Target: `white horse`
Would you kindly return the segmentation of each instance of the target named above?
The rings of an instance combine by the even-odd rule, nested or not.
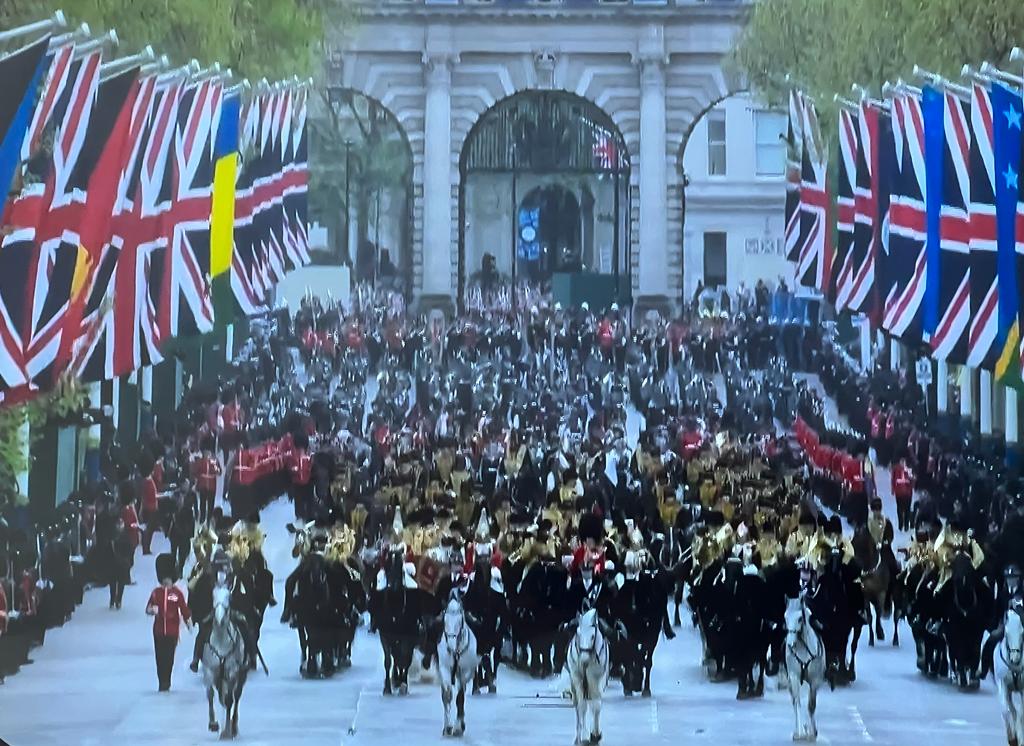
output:
[[[814,741],[818,738],[815,717],[817,693],[825,679],[826,658],[824,645],[818,633],[811,625],[810,613],[802,595],[795,599],[788,599],[785,615],[786,633],[785,658],[787,677],[795,718],[794,741]],[[806,705],[803,701],[803,684],[808,684]]]
[[[1024,742],[1024,622],[1021,617],[1021,612],[1015,606],[1007,612],[1003,622],[1004,636],[997,649],[993,667],[994,678],[998,687],[1009,746],[1021,746]]]
[[[461,600],[457,594],[453,594],[443,614],[443,633],[438,645],[438,668],[444,712],[443,736],[462,736],[465,732],[465,702],[467,686],[471,685],[478,665],[477,641],[466,621],[466,616]],[[456,705],[456,716],[452,718],[452,703],[454,697]]]
[[[202,651],[202,663],[209,708],[209,730],[214,733],[219,729],[214,708],[214,691],[216,690],[221,704],[225,709],[224,725],[220,735],[222,739],[232,738],[238,735],[238,706],[248,671],[243,633],[231,616],[230,605],[231,588],[219,583],[213,590],[213,616],[211,634]]]
[[[597,744],[601,741],[600,720],[602,698],[609,676],[609,647],[606,637],[602,633],[596,611],[591,609],[578,619],[575,634],[567,653],[566,664],[570,681],[570,690],[576,713],[576,746],[586,743]],[[588,711],[592,714],[592,724],[588,739],[583,739]]]

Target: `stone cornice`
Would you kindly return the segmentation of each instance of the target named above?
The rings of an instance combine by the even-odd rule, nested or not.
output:
[[[363,5],[356,11],[366,20],[386,19],[392,21],[397,19],[424,20],[442,20],[452,24],[477,22],[482,19],[510,18],[541,21],[559,20],[574,21],[597,20],[633,21],[640,23],[656,20],[673,25],[685,25],[695,20],[735,22],[749,13],[749,4],[741,1],[733,2],[688,4],[649,7],[641,5],[618,4],[598,5],[591,7],[568,6],[554,7],[544,5],[498,6],[469,4],[465,5],[426,5],[418,3],[371,4]]]

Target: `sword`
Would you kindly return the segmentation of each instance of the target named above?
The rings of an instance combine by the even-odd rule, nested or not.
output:
[[[257,657],[262,666],[266,676],[269,676],[269,670],[257,643],[255,643]]]

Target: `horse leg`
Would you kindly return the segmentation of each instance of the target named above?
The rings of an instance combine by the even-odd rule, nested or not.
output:
[[[795,728],[792,737],[793,741],[800,741],[803,737],[802,720],[800,711],[801,707],[800,699],[801,695],[801,683],[799,679],[791,673],[789,676],[789,687],[794,714],[795,724]]]
[[[901,619],[901,615],[894,611],[893,616],[893,638],[892,645],[895,647],[899,647],[899,628]]]
[[[500,639],[487,657],[490,662],[489,665],[490,669],[488,683],[488,694],[497,694],[497,687],[496,682],[497,672],[500,660],[500,647],[501,643]]]
[[[229,693],[222,698],[222,704],[224,708],[224,722],[220,737],[223,741],[232,738],[231,723],[231,714],[233,703],[233,696]]]
[[[298,635],[300,647],[300,654],[301,658],[300,665],[300,674],[304,673],[307,663],[307,644],[308,642],[305,629],[304,627],[300,625],[296,629]]]
[[[814,683],[809,683],[809,689],[807,703],[807,727],[806,732],[808,740],[815,741],[817,737],[817,731],[815,719],[817,688]]]
[[[444,712],[444,719],[443,736],[451,736],[453,733],[453,727],[451,721],[452,688],[447,683],[443,683],[441,687],[441,695]]]
[[[232,737],[237,737],[238,733],[238,712],[240,703],[241,691],[241,685],[239,685],[234,696],[234,707],[232,715],[232,724],[231,722]]]
[[[391,656],[388,645],[382,645],[384,660],[384,672],[385,676],[383,694],[386,696],[392,694],[392,680],[391,676],[392,672],[392,656]]]
[[[214,708],[214,689],[211,687],[207,687],[208,709],[209,716],[208,723],[209,732],[217,732],[219,729],[219,725],[216,719],[216,716]]]
[[[875,629],[872,618],[874,606],[872,602],[865,603],[865,609],[868,622],[869,636],[869,647],[874,647],[875,643]]]
[[[856,655],[861,632],[862,631],[860,626],[855,626],[853,629],[853,634],[850,649],[850,659],[848,671],[848,679],[850,683],[856,682]]]
[[[466,729],[465,720],[465,702],[466,692],[465,681],[460,679],[456,697],[457,719],[457,725],[455,731],[455,735],[460,736],[464,734]]]
[[[674,606],[675,606],[673,623],[675,627],[680,627],[682,623],[681,620],[680,608],[682,604],[684,591],[683,584],[679,583],[676,588],[674,594]]]
[[[584,742],[583,737],[586,711],[587,707],[585,700],[581,697],[577,696],[575,704],[576,716],[576,733],[575,746],[583,746]]]
[[[602,740],[602,736],[600,724],[602,701],[599,693],[598,697],[590,701],[592,710],[592,715],[593,719],[590,743],[595,746]]]
[[[1016,701],[1017,698],[1015,693],[1011,691],[1008,694],[1014,721],[1014,737],[1011,742],[1011,746],[1021,746],[1024,742],[1024,696],[1019,704]]]
[[[879,641],[885,641],[885,633],[882,624],[882,620],[884,608],[884,601],[883,597],[876,597],[872,603],[874,609],[875,619],[875,635]]]
[[[644,653],[644,677],[642,693],[642,697],[652,697],[651,686],[651,678],[653,663],[653,650],[646,650]]]

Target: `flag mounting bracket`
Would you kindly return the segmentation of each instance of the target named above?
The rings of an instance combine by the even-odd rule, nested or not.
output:
[[[63,12],[58,9],[50,18],[5,31],[0,33],[0,44],[5,44],[11,41],[35,34],[52,32],[56,30],[67,28],[67,21]]]
[[[988,62],[983,62],[980,68],[980,72],[993,78],[1020,87],[1024,87],[1024,77],[1018,76],[1008,72],[1001,70]],[[1024,59],[1024,51],[1019,48],[1015,47],[1010,57],[1011,60],[1016,61],[1020,59]]]

